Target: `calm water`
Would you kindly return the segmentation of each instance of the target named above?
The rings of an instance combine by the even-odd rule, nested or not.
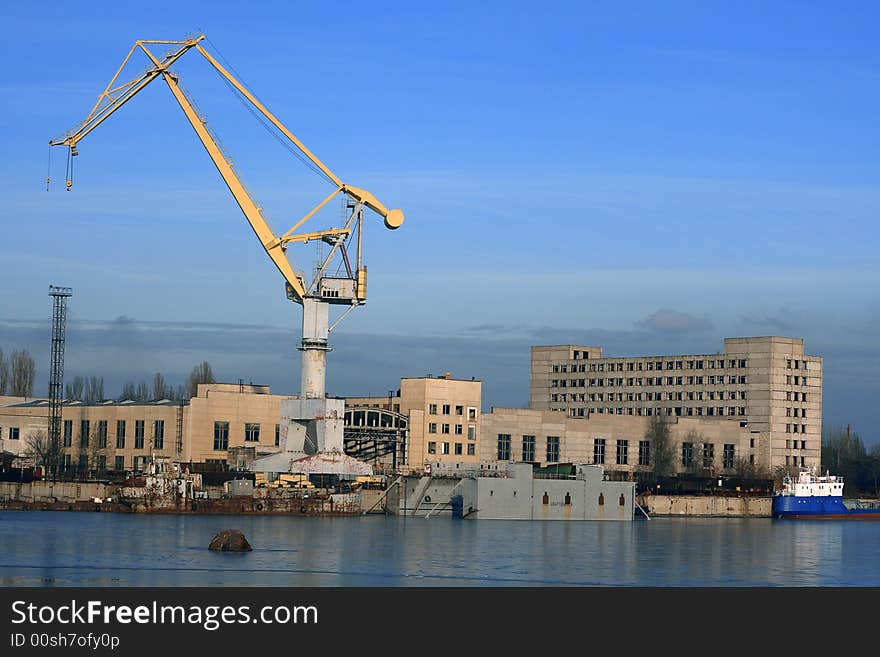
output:
[[[655,519],[630,523],[469,521],[388,517],[330,518],[207,516],[148,516],[101,513],[0,511],[0,586],[186,586],[209,585],[335,586],[610,585],[663,586],[880,586],[880,522],[812,521],[774,521],[767,519]],[[211,552],[206,547],[215,533],[231,527],[243,530],[255,551],[239,554]]]

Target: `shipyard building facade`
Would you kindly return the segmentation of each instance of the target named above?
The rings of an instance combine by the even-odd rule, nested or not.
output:
[[[781,337],[725,338],[723,354],[632,357],[607,357],[600,347],[569,345],[532,347],[530,370],[530,408],[538,410],[557,410],[572,418],[594,418],[598,416],[648,417],[658,414],[677,420],[704,420],[702,426],[710,427],[716,422],[735,424],[744,422],[754,436],[754,444],[747,453],[763,466],[818,467],[820,463],[822,418],[822,357],[805,354],[803,339]]]
[[[611,478],[631,478],[653,470],[658,447],[650,426],[660,416],[668,430],[674,473],[733,473],[746,467],[772,472],[781,467],[819,467],[822,413],[822,358],[804,353],[803,340],[791,338],[726,338],[722,354],[639,357],[607,357],[599,347],[569,345],[531,347],[530,408],[493,408],[483,413],[481,381],[456,379],[450,375],[405,378],[386,397],[347,397],[345,407],[345,453],[396,470],[424,470],[425,466],[531,463],[540,466],[569,463],[601,465]],[[141,471],[155,458],[241,467],[243,461],[279,452],[280,404],[288,396],[271,394],[268,386],[214,383],[199,385],[196,396],[184,401],[108,401],[100,403],[64,402],[61,444],[65,467],[80,472]],[[0,397],[0,451],[25,456],[30,435],[48,428],[48,401]]]

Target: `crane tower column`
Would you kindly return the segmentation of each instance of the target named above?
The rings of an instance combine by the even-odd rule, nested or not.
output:
[[[300,349],[302,353],[301,384],[300,390],[303,397],[312,399],[325,397],[326,363],[326,353],[332,349],[328,346],[329,324],[329,304],[319,299],[307,297],[302,300],[303,311],[302,340]]]

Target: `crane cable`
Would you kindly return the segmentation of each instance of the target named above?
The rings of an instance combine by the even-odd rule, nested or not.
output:
[[[287,139],[283,138],[274,127],[266,119],[262,114],[258,113],[244,95],[237,89],[215,68],[215,72],[242,104],[270,135],[286,149],[297,157],[309,169],[327,182],[335,186],[337,184],[332,180],[295,146],[289,143]],[[242,77],[235,68],[206,35],[205,39],[216,52],[226,65],[246,87],[251,88],[244,81]],[[266,106],[252,90],[250,93],[262,104]]]
[[[51,166],[51,161],[52,147],[51,144],[48,148],[48,160],[47,167],[46,188],[47,193],[50,188]]]

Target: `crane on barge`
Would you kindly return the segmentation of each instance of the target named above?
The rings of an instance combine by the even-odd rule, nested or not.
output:
[[[302,333],[301,404],[289,407],[287,417],[294,434],[300,434],[287,451],[311,453],[342,449],[342,411],[326,397],[325,382],[329,332],[354,308],[366,302],[367,269],[362,260],[364,208],[368,208],[382,217],[387,228],[394,230],[402,225],[405,216],[400,209],[389,209],[369,191],[345,183],[319,159],[250,91],[203,47],[205,34],[178,41],[143,40],[136,41],[86,117],[75,127],[48,144],[68,147],[66,187],[69,192],[73,185],[73,160],[78,154],[78,145],[89,134],[154,80],[161,78],[167,85],[233,196],[266,253],[282,275],[287,298],[303,307]],[[200,54],[232,88],[277,129],[305,160],[332,183],[334,189],[284,233],[276,235],[223,152],[171,66],[192,49]],[[295,270],[286,253],[289,244],[317,240],[331,246],[311,282]],[[340,193],[348,198],[347,208],[351,211],[344,225],[311,232],[296,232]],[[144,52],[150,63],[147,69],[131,80],[119,82],[120,75],[136,51]],[[338,252],[346,272],[328,276],[327,268]],[[349,306],[333,324],[329,323],[329,305]],[[347,242],[355,234],[356,239],[354,264],[349,256]],[[171,47],[164,55],[158,56],[151,51],[152,46]],[[282,432],[290,443],[291,435],[283,425]]]

